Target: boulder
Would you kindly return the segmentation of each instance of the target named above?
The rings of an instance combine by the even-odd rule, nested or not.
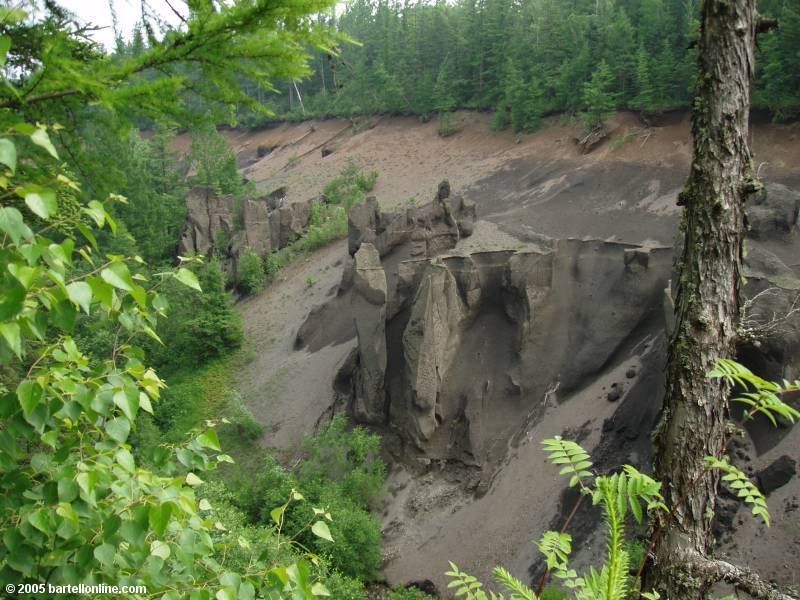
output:
[[[365,202],[356,205],[352,207],[348,216],[348,250],[351,255],[355,254],[363,242],[374,244],[376,236],[377,225],[380,219],[380,214],[375,197],[368,197]]]
[[[259,255],[264,256],[272,250],[272,239],[270,234],[269,219],[269,210],[267,202],[260,199],[245,199],[242,203],[242,219],[244,227],[244,240],[246,245]]]
[[[282,205],[286,198],[288,190],[286,186],[282,186],[261,197],[260,199],[266,202],[270,211],[275,210]]]
[[[786,484],[795,476],[796,472],[797,462],[788,455],[783,455],[757,474],[759,486],[765,495],[767,495]]]
[[[762,239],[777,235],[788,233],[798,225],[798,211],[800,211],[800,193],[780,184],[769,183],[755,196],[754,203],[746,209],[750,235],[756,239]]]

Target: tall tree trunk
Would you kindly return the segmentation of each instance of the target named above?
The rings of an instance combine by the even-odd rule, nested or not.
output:
[[[668,504],[677,507],[672,518],[662,524],[664,528],[654,548],[654,563],[649,571],[645,589],[654,588],[671,600],[703,598],[708,584],[691,563],[708,556],[713,542],[712,530],[718,475],[705,469],[703,457],[723,452],[727,413],[726,388],[719,380],[705,377],[717,358],[733,356],[737,333],[744,224],[744,201],[756,184],[752,179],[750,150],[748,144],[750,88],[754,70],[754,50],[757,18],[756,0],[704,0],[699,44],[699,72],[692,118],[693,156],[690,174],[678,202],[685,206],[682,222],[684,244],[678,268],[676,307],[676,328],[670,341],[663,413],[655,435],[656,457],[655,474],[663,483]]]

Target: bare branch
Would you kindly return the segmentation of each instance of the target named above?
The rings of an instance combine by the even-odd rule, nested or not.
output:
[[[188,24],[186,18],[177,10],[172,5],[169,0],[165,0],[167,5],[171,10],[184,24]]]
[[[773,311],[772,315],[758,314],[757,303],[768,296],[779,295],[783,290],[777,287],[770,287],[763,290],[751,298],[745,300],[742,305],[739,326],[740,335],[744,338],[757,341],[782,331],[791,319],[800,313],[800,293],[796,296],[789,307],[781,314]]]
[[[765,581],[756,573],[750,569],[737,566],[722,560],[710,559],[696,555],[684,565],[691,575],[699,577],[708,583],[724,581],[745,592],[758,600],[799,600],[794,597],[783,593],[771,583]]]

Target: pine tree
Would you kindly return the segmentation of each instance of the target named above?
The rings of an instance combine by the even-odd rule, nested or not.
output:
[[[633,103],[633,107],[646,112],[655,110],[654,93],[654,88],[651,80],[648,57],[643,44],[640,44],[639,50],[637,54],[636,79],[636,87],[637,93]]]
[[[453,63],[448,55],[444,60],[440,66],[434,89],[433,96],[434,108],[439,111],[450,111],[456,108],[456,102],[453,90],[454,85],[453,76]]]
[[[586,130],[589,131],[601,126],[613,113],[616,105],[615,95],[612,91],[613,76],[609,67],[605,61],[601,61],[590,80],[583,85],[583,98],[585,110],[582,117]]]

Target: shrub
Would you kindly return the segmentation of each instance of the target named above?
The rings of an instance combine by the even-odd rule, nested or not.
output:
[[[241,255],[238,266],[237,275],[238,283],[239,287],[244,293],[249,294],[257,293],[263,289],[265,283],[266,277],[264,266],[260,257],[250,248],[246,247]]]
[[[335,570],[325,581],[327,587],[331,594],[331,597],[337,600],[367,600],[367,593],[362,582],[354,578],[343,575]]]
[[[306,437],[303,446],[308,456],[299,469],[301,481],[324,480],[338,485],[343,496],[364,508],[374,506],[379,499],[386,476],[385,465],[378,455],[380,444],[380,437],[359,426],[347,431],[347,420],[344,414],[339,414],[325,427],[313,437]]]
[[[220,360],[209,363],[198,369],[188,369],[174,374],[168,378],[168,387],[162,392],[160,401],[155,407],[154,419],[167,442],[174,442],[182,438],[186,432],[197,426],[205,419],[215,417],[226,404],[230,387],[230,376],[228,366],[225,361]]]
[[[234,196],[241,196],[244,192],[244,186],[242,176],[237,167],[235,154],[223,135],[219,133],[213,124],[205,123],[192,132],[191,150],[189,158],[195,170],[195,175],[192,180],[193,184],[211,188],[218,194],[230,194]]]
[[[293,471],[280,466],[273,457],[266,457],[255,478],[250,472],[234,475],[235,503],[254,523],[265,525],[273,523],[271,511],[284,504],[292,489],[298,490],[307,501],[303,503],[291,504],[284,513],[283,532],[326,559],[330,567],[344,576],[368,581],[377,575],[381,560],[379,519],[368,512],[379,496],[385,479],[385,466],[377,455],[380,438],[359,427],[347,432],[347,420],[341,415],[336,418],[316,436],[307,438],[304,445],[308,457]],[[325,508],[334,516],[329,526],[334,543],[316,537],[305,527],[314,515],[313,507]]]
[[[295,245],[289,245],[268,254],[266,261],[266,274],[271,277],[272,277],[292,261],[296,253]]]
[[[337,502],[335,497],[323,498],[323,503],[335,517],[330,524],[330,532],[336,543],[332,544],[306,534],[310,546],[329,561],[332,567],[349,576],[365,581],[375,580],[381,563],[381,543],[380,522],[377,516],[371,515],[364,510],[345,502]],[[307,515],[306,520],[310,519],[312,515]]]
[[[294,245],[295,250],[302,252],[309,252],[325,246],[336,240],[341,239],[347,235],[348,229],[347,212],[343,207],[317,204],[312,206],[323,206],[317,212],[318,224],[311,224],[306,232]]]
[[[170,344],[167,346],[148,339],[143,344],[151,361],[160,369],[168,373],[177,371],[189,365],[197,367],[213,359],[221,357],[241,346],[243,335],[241,317],[233,308],[228,294],[225,290],[225,281],[216,259],[195,269],[202,288],[202,293],[170,281],[163,287],[159,301],[170,307],[169,319],[160,320],[156,330],[161,339]]]
[[[326,184],[323,192],[329,203],[341,205],[348,211],[354,205],[363,201],[366,192],[373,190],[378,178],[377,171],[364,172],[358,166],[352,157],[348,157],[346,165],[340,174]]]
[[[398,587],[393,590],[386,596],[386,600],[432,600],[432,597],[413,586],[409,587]]]

